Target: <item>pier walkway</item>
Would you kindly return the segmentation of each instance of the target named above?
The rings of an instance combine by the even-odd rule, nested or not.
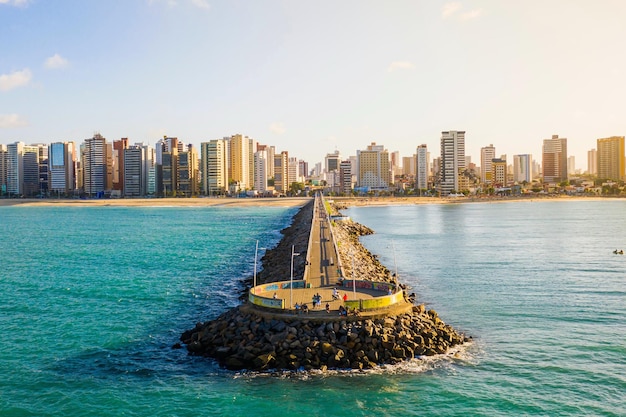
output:
[[[338,285],[342,277],[341,261],[337,249],[337,244],[334,239],[331,227],[331,222],[326,209],[323,197],[317,193],[315,201],[307,258],[307,263],[305,267],[304,276],[293,277],[294,282],[304,280],[306,288],[273,288],[272,290],[263,292],[259,291],[256,295],[267,298],[273,298],[285,300],[283,313],[293,314],[296,304],[301,305],[306,304],[310,314],[317,315],[321,313],[325,315],[326,305],[329,305],[330,314],[337,315],[340,307],[344,305],[344,295],[349,300],[363,300],[376,298],[386,294],[371,289],[357,288],[345,288]],[[319,307],[313,304],[314,295],[319,295],[321,299]],[[336,287],[340,295],[338,299],[333,299],[333,292]],[[394,306],[394,308],[410,308],[410,304],[402,302],[403,306]],[[301,255],[295,252],[291,257],[299,256]],[[288,281],[292,277],[287,277]]]

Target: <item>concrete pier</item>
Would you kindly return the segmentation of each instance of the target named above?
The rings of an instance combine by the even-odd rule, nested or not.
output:
[[[316,194],[315,199],[308,249],[306,253],[307,259],[303,276],[290,276],[288,281],[283,276],[276,281],[251,288],[249,299],[252,308],[256,307],[273,310],[276,315],[293,314],[302,311],[301,306],[306,305],[309,314],[320,312],[328,314],[326,307],[333,314],[337,314],[342,306],[356,315],[379,316],[391,308],[396,312],[410,310],[412,305],[404,300],[401,288],[391,283],[374,285],[364,280],[353,279],[344,276],[337,242],[333,233],[333,227],[322,194]],[[313,301],[316,295],[322,299],[316,307]],[[295,252],[291,256],[292,263],[294,257],[303,255]],[[332,297],[338,291],[339,297]]]

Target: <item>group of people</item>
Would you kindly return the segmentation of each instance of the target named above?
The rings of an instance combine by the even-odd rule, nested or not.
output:
[[[295,309],[297,314],[304,313],[308,313],[309,311],[308,307],[306,303],[302,303],[302,305],[301,305],[298,303],[295,304]]]
[[[307,303],[296,303],[294,307],[297,314],[304,313],[309,313],[309,308]],[[311,308],[314,309],[317,307],[321,307],[322,300],[322,296],[317,292],[312,298]],[[333,300],[338,300],[343,299],[343,301],[347,301],[348,297],[346,293],[341,297],[336,287],[335,289],[334,287],[332,296]],[[348,311],[342,304],[339,308],[339,314],[344,316],[348,316]],[[327,313],[330,313],[330,303],[326,302],[325,309]],[[277,294],[274,292],[273,298],[277,298]]]
[[[338,288],[333,288],[333,291],[332,296],[333,300],[338,300],[340,299],[340,295],[337,289]],[[343,300],[344,302],[347,301],[348,297],[346,292],[343,297]]]
[[[313,308],[318,307],[316,306],[321,306],[321,295],[318,293],[316,293],[312,298],[312,304]]]

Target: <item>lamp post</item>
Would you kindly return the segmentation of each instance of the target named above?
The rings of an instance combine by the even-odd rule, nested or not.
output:
[[[294,245],[292,245],[291,262],[291,268],[290,287],[290,305],[292,309],[293,307],[293,261],[294,257],[300,255],[300,253],[295,253],[294,250]]]
[[[398,271],[396,259],[395,245],[393,239],[392,241],[392,245],[394,260],[395,271],[395,275],[394,280],[397,285],[398,279]]]
[[[257,270],[257,266],[258,250],[261,249],[265,250],[267,248],[259,248],[259,242],[257,239],[256,244],[255,250],[254,265],[254,270],[253,289],[253,294],[256,294],[256,282]]]
[[[352,271],[353,289],[353,294],[355,301],[356,299],[356,282],[354,274],[355,267],[354,266],[354,250],[353,248],[351,252],[352,264]]]

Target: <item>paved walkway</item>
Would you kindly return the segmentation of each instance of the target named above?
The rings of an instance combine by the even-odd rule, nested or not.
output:
[[[304,276],[309,288],[280,289],[276,291],[276,297],[285,300],[286,309],[290,310],[297,304],[301,305],[306,303],[311,312],[324,311],[328,303],[331,314],[338,314],[339,307],[343,305],[343,298],[345,294],[348,300],[361,299],[369,299],[384,295],[377,291],[362,289],[347,289],[337,286],[341,276],[340,262],[336,247],[331,230],[330,220],[326,212],[322,196],[316,195],[315,200],[310,243],[308,253],[309,263],[305,268]],[[313,298],[318,293],[321,297],[321,306],[313,307]],[[332,296],[334,288],[339,289],[339,299],[334,300]],[[275,292],[258,293],[258,295],[270,298]],[[293,280],[300,280],[304,277],[294,276]],[[406,305],[401,307],[406,309]]]

